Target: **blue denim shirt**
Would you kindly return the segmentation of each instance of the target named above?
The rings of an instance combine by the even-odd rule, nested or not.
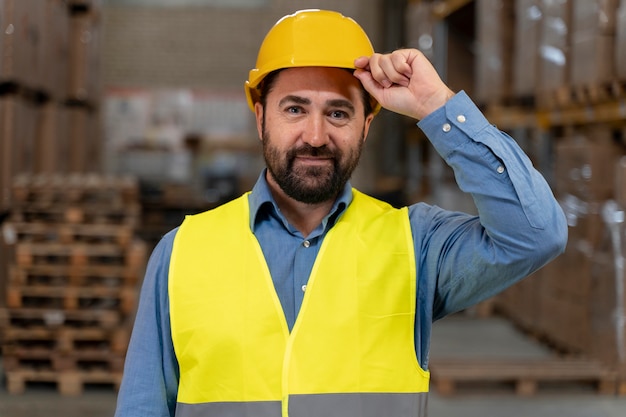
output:
[[[448,211],[421,202],[410,206],[409,213],[415,247],[417,272],[417,308],[415,320],[415,352],[421,367],[427,368],[431,328],[433,321],[489,298],[539,268],[562,252],[568,239],[565,218],[548,185],[513,139],[490,124],[465,93],[461,91],[445,105],[418,123],[438,152],[452,168],[460,189],[472,195],[479,216]],[[171,338],[167,286],[170,254],[176,229],[164,236],[153,252],[148,263],[118,399],[116,417],[143,417],[174,416],[179,372]],[[286,221],[272,197],[262,172],[250,195],[251,227],[262,248],[289,326],[293,326],[303,299],[306,283],[324,236],[351,202],[351,185],[347,184],[328,215],[310,235],[304,236]]]

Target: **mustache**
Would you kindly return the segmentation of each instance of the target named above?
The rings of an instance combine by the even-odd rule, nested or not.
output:
[[[289,151],[288,152],[288,157],[291,159],[300,156],[323,157],[333,158],[337,158],[339,155],[325,145],[320,147],[314,147],[308,144],[303,145]]]

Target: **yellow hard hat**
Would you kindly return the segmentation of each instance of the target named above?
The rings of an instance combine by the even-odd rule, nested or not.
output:
[[[333,67],[355,69],[354,60],[361,56],[371,56],[374,52],[372,45],[365,31],[352,19],[334,11],[313,9],[299,11],[281,18],[268,32],[261,45],[257,58],[256,67],[249,72],[249,77],[245,84],[245,90],[249,106],[254,112],[254,103],[259,101],[259,85],[266,75],[275,70],[286,68],[316,66]],[[375,113],[379,110],[380,106],[372,97],[372,107]]]

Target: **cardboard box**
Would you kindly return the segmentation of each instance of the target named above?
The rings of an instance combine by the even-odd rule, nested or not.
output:
[[[595,254],[592,270],[592,293],[589,302],[591,306],[591,320],[592,336],[590,341],[589,354],[617,371],[621,379],[626,378],[626,297],[623,292],[626,285],[626,277],[623,270],[618,269],[619,259],[616,257],[608,236],[609,244],[606,249]],[[626,237],[624,233],[624,227],[620,226],[621,243],[626,245]]]
[[[588,33],[586,34],[605,36],[615,34],[617,24],[616,13],[619,4],[619,0],[572,0],[572,33],[577,34]]]
[[[1,38],[0,47],[0,82],[16,82],[20,81],[22,75],[20,69],[21,56],[20,51],[28,48],[28,44],[24,40],[20,30],[21,26],[17,23],[21,21],[21,12],[18,0],[7,0],[0,3],[0,34]],[[23,43],[22,48],[17,46]]]
[[[406,32],[407,46],[413,48],[419,49],[427,57],[432,60],[434,56],[434,29],[435,21],[433,15],[433,4],[430,2],[408,2],[406,14]]]
[[[11,205],[11,185],[15,170],[16,141],[15,128],[16,99],[11,96],[0,96],[0,212],[8,210]]]
[[[82,106],[67,106],[65,110],[68,123],[67,142],[68,151],[67,168],[70,173],[74,173],[99,172],[102,167],[102,160],[100,122],[98,114],[90,109]]]
[[[615,167],[615,199],[618,205],[626,210],[626,156],[621,156],[618,160]]]
[[[0,210],[10,209],[12,200],[10,191],[13,178],[20,173],[33,173],[35,155],[34,136],[36,121],[36,115],[35,106],[15,95],[0,96]]]
[[[100,77],[100,62],[99,58],[100,54],[100,14],[96,11],[88,13],[78,13],[70,16],[68,84],[68,98],[83,101],[97,101],[101,94],[101,90],[99,81]]]
[[[543,16],[541,23],[539,46],[539,74],[537,80],[537,90],[540,92],[550,92],[568,85],[568,79],[569,51],[568,52],[569,39],[568,34],[570,30],[570,0],[541,0],[541,8]]]
[[[510,1],[496,0],[476,0],[476,25],[477,31],[476,35],[477,55],[475,63],[475,82],[476,88],[475,95],[478,101],[485,102],[497,102],[504,98],[509,98],[512,93],[512,57],[514,33],[514,3]]]
[[[572,15],[570,47],[571,54],[570,69],[570,80],[573,86],[592,85],[608,82],[614,77],[615,71],[614,58],[615,45],[617,0],[572,0]]]
[[[39,71],[39,77],[44,90],[54,99],[61,100],[65,98],[68,87],[69,19],[68,9],[65,0],[43,0],[43,18],[43,38],[39,49],[40,61],[46,64],[40,66]]]
[[[518,326],[531,332],[538,328],[541,314],[541,305],[539,297],[541,286],[547,272],[544,267],[521,281],[515,284],[496,296],[495,303],[495,308],[502,313]]]
[[[513,93],[515,96],[526,97],[534,95],[539,68],[539,43],[541,31],[541,21],[542,17],[541,4],[541,0],[515,0],[515,27],[512,74],[513,78]]]
[[[572,138],[557,143],[555,147],[555,174],[556,186],[555,192],[559,195],[570,194],[585,202],[597,202],[613,198],[615,190],[615,165],[622,154],[622,150],[609,142],[593,142],[584,136],[577,139]]]
[[[68,124],[66,115],[63,107],[55,102],[48,102],[37,107],[37,119],[35,137],[35,146],[36,154],[34,170],[35,173],[65,173],[69,172],[67,157],[70,153],[68,138]]]
[[[626,0],[621,0],[616,15],[616,31],[615,48],[614,55],[616,76],[621,79],[626,79]]]
[[[540,308],[542,313],[538,331],[543,335],[558,349],[572,353],[577,353],[589,351],[590,336],[590,317],[588,300],[583,298],[572,297],[556,292],[543,290],[539,296],[541,306]],[[567,279],[568,277],[562,275],[562,279]]]
[[[571,49],[571,65],[569,66],[570,74],[569,78],[572,86],[598,86],[603,85],[609,82],[614,78],[616,73],[615,58],[615,37],[612,35],[600,35],[576,34],[572,36]]]

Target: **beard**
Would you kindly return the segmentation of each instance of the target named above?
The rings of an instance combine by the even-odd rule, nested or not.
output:
[[[362,132],[357,146],[346,153],[339,150],[334,150],[325,145],[321,147],[313,147],[307,144],[288,150],[286,153],[273,145],[270,135],[263,125],[263,153],[269,173],[286,195],[300,202],[308,204],[316,204],[335,199],[350,178],[359,161],[362,152],[364,141],[364,131]],[[332,162],[324,166],[295,166],[295,161],[298,156],[322,157],[327,158]]]

